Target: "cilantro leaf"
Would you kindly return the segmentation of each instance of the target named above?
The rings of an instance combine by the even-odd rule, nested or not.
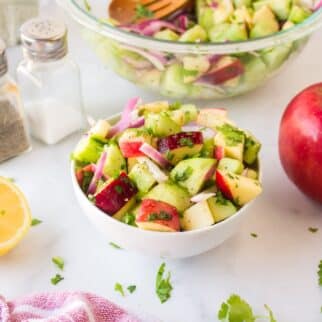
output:
[[[59,274],[57,274],[52,278],[51,279],[51,283],[54,285],[56,285],[63,280],[65,279]]]
[[[136,285],[131,285],[127,287],[128,291],[132,294],[134,291],[135,293],[136,287]]]
[[[120,246],[113,242],[110,242],[109,245],[116,249],[122,249]]]
[[[277,320],[275,318],[271,309],[268,305],[265,304],[264,306],[267,311],[268,311],[269,315],[269,321],[272,322],[277,322]]]
[[[184,170],[184,171],[180,173],[178,172],[175,173],[174,177],[174,181],[177,182],[185,181],[191,176],[193,172],[193,168],[189,166]]]
[[[173,288],[170,281],[171,275],[169,271],[165,280],[163,277],[165,270],[165,263],[162,263],[157,273],[156,280],[156,293],[159,298],[161,303],[163,303],[167,301],[171,296],[171,292]]]
[[[315,227],[309,227],[308,230],[309,231],[312,233],[314,233],[318,232],[319,229]]]
[[[42,223],[42,221],[36,218],[33,218],[31,224],[32,226],[36,226]]]
[[[57,256],[52,258],[52,262],[61,270],[65,269],[64,268],[64,261],[61,257]]]
[[[318,267],[319,267],[318,273],[319,281],[319,285],[322,286],[322,261],[321,259]]]
[[[257,238],[258,236],[258,234],[254,233],[249,234],[252,236],[250,237]]]
[[[135,19],[145,18],[149,18],[153,17],[154,14],[153,13],[150,9],[145,6],[141,4],[137,4],[135,10]]]
[[[222,303],[221,307],[218,313],[218,318],[220,321],[241,322],[254,322],[256,318],[255,317],[253,313],[252,309],[248,303],[235,294],[232,294],[226,302]]]
[[[121,221],[126,224],[128,225],[135,226],[136,226],[135,220],[136,222],[136,216],[134,214],[130,213],[126,213],[122,218]]]
[[[123,288],[123,287],[120,283],[116,283],[114,287],[114,289],[117,293],[118,291],[124,298],[125,294]]]

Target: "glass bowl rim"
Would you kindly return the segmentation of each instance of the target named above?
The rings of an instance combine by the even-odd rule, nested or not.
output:
[[[311,16],[300,23],[290,28],[268,36],[244,41],[219,43],[201,43],[177,42],[157,39],[150,37],[137,34],[124,30],[120,29],[94,17],[90,12],[78,4],[76,0],[58,0],[58,3],[80,24],[102,35],[129,45],[137,47],[175,53],[183,53],[204,54],[215,53],[219,54],[244,52],[253,51],[276,46],[303,38],[316,30],[322,26],[322,8],[314,12]]]

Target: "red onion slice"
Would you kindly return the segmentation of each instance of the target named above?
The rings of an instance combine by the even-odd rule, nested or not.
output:
[[[168,180],[168,176],[155,164],[149,159],[145,157],[141,157],[137,158],[138,162],[142,164],[146,164],[149,170],[153,176],[155,180],[159,183],[160,183],[164,182]]]
[[[104,166],[107,156],[107,152],[103,152],[100,157],[97,163],[93,178],[92,179],[88,188],[87,194],[89,195],[93,195],[95,193],[97,186],[98,181],[100,180],[103,175],[103,170]]]
[[[171,166],[171,165],[166,158],[164,158],[162,154],[150,145],[146,143],[143,143],[139,150],[154,161],[163,168],[167,168]]]

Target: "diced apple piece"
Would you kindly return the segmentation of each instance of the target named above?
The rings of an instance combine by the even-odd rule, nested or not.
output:
[[[225,56],[216,64],[204,75],[200,77],[200,80],[214,85],[219,85],[223,84],[227,81],[229,81],[243,74],[245,70],[243,63],[238,59],[231,59],[231,57]]]
[[[191,196],[195,195],[201,190],[204,185],[206,181],[211,179],[215,171],[215,167],[216,161],[211,158],[193,158],[181,161],[180,161],[172,171],[170,175],[172,180],[177,183],[181,186],[187,189]]]
[[[215,145],[224,147],[225,151],[225,156],[233,158],[238,160],[242,162],[243,160],[244,147],[245,137],[244,133],[237,128],[229,124],[225,124],[217,128],[218,132],[215,137]]]
[[[119,145],[121,150],[124,157],[128,158],[135,157],[144,156],[144,155],[140,150],[140,148],[144,142],[145,143],[151,144],[152,139],[151,135],[147,134],[149,133],[143,129],[138,128],[140,129],[128,129],[123,132],[119,139]]]
[[[136,163],[129,174],[130,179],[135,183],[141,194],[144,194],[148,192],[153,186],[156,182],[155,178],[153,176],[149,170],[148,166],[144,163]]]
[[[229,200],[225,199],[218,191],[216,197],[210,198],[207,200],[215,221],[215,223],[222,221],[226,219],[234,214],[238,211],[237,207]]]
[[[156,113],[159,113],[165,111],[167,111],[169,108],[169,103],[166,101],[157,101],[155,102],[149,103],[138,106],[139,114]]]
[[[216,146],[214,150],[214,158],[218,160],[219,161],[223,158],[225,157],[225,151],[224,147],[220,146]]]
[[[115,217],[113,218],[119,219],[134,205],[135,201],[135,196],[137,193],[137,189],[125,173],[121,173],[118,178],[109,180],[106,184],[101,187],[95,196],[95,205],[109,215]]]
[[[180,212],[182,212],[190,206],[190,197],[187,191],[174,183],[170,182],[165,182],[159,184],[152,189],[143,199],[152,199],[162,201],[167,203],[173,206]]]
[[[97,139],[105,141],[107,136],[109,132],[111,127],[110,123],[106,120],[98,120],[94,126],[91,129],[89,133],[90,136]]]
[[[127,164],[128,172],[130,172],[133,168],[135,165],[136,164],[138,163],[138,158],[140,157],[129,157],[131,158],[127,158]]]
[[[182,126],[190,122],[196,121],[196,120],[198,116],[198,111],[195,105],[189,104],[184,104],[178,109],[173,110],[169,112],[168,112],[171,119],[181,126]]]
[[[216,172],[216,184],[218,188],[223,194],[227,198],[235,203],[240,206],[242,206],[246,204],[257,197],[262,191],[261,183],[257,180],[251,179],[247,177],[238,175],[231,173],[218,170]]]
[[[187,230],[185,231],[199,229],[213,225],[215,222],[210,208],[206,199],[203,201],[198,203],[189,208],[184,212],[180,222],[183,230]]]
[[[136,223],[139,228],[147,230],[166,232],[173,232],[180,231],[180,224],[179,215],[177,209],[171,205],[167,203],[162,201],[158,201],[150,199],[143,200],[139,209],[139,213],[136,219]]]
[[[243,163],[240,161],[235,159],[229,158],[223,158],[219,161],[218,165],[218,169],[223,171],[230,172],[237,174],[241,174],[243,172],[244,168]]]
[[[170,163],[174,165],[184,158],[193,156],[200,152],[203,146],[203,137],[201,132],[182,132],[159,139],[157,143],[158,151],[162,153]]]
[[[197,121],[196,121],[198,125],[215,129],[218,127],[216,126],[221,126],[226,123],[227,123],[227,112],[225,109],[219,108],[210,108],[208,109],[201,109],[198,116]]]
[[[255,179],[258,179],[258,175],[257,171],[256,171],[253,169],[247,168],[243,171],[242,175],[243,175],[249,178],[257,180]]]

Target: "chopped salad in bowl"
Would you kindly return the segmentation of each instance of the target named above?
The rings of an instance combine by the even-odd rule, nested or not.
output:
[[[238,127],[227,116],[227,111],[223,109],[198,109],[195,105],[176,103],[171,104],[166,101],[143,103],[137,97],[129,101],[118,121],[113,124],[106,120],[100,120],[83,136],[72,153],[74,175],[79,187],[92,205],[96,207],[104,217],[110,217],[116,222],[136,227],[140,230],[171,233],[205,229],[234,217],[242,208],[256,198],[262,191],[260,180],[258,155],[261,147],[260,143],[253,134]]]
[[[177,98],[210,99],[217,99],[240,95],[261,85],[303,48],[312,32],[322,25],[321,1],[290,0],[202,0],[192,1],[193,7],[180,9],[162,20],[155,19],[152,12],[139,6],[132,22],[123,25],[107,16],[110,1],[102,0],[88,0],[89,6],[85,6],[83,0],[69,0],[62,3],[70,14],[84,27],[84,35],[104,64],[123,77],[140,86],[159,92],[165,96]]]

